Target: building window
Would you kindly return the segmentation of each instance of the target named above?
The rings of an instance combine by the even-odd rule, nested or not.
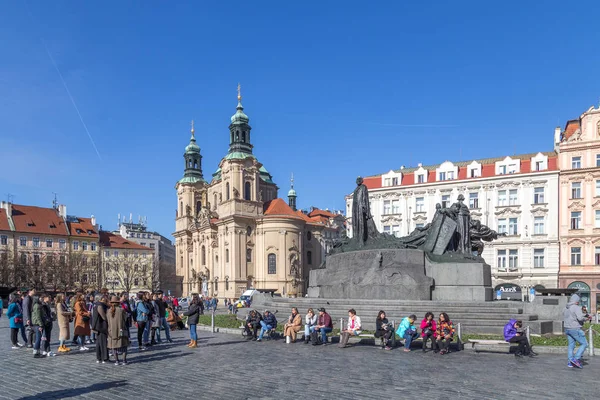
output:
[[[7,235],[0,235],[0,245],[7,245],[7,241],[8,237]]]
[[[246,254],[246,261],[248,262],[252,262],[252,249],[247,249]]]
[[[66,262],[66,257],[64,255],[60,255],[59,258],[59,264],[62,266],[64,266]]]
[[[418,175],[417,176],[417,183],[424,183],[425,181],[425,176],[424,174],[420,174]]]
[[[393,179],[392,177],[392,184],[393,186],[397,186],[398,184],[398,177],[394,177]]]
[[[276,256],[274,253],[270,253],[269,255],[268,253],[268,274],[276,274]]]
[[[518,219],[516,218],[509,218],[509,229],[508,234],[511,235],[518,235]]]
[[[537,235],[545,234],[545,218],[542,216],[536,216],[538,217],[534,217],[534,234]]]
[[[225,259],[226,263],[229,263],[229,249],[226,249],[225,254]]]
[[[594,259],[595,261],[595,265],[600,265],[600,247],[596,246],[595,249],[595,255]]]
[[[22,265],[26,265],[27,263],[27,255],[25,253],[21,253],[20,260]]]
[[[83,251],[87,251],[88,249],[88,242],[82,242],[81,245],[82,245],[82,249]]]
[[[139,284],[139,278],[134,278],[134,286],[138,286]]]
[[[571,229],[580,229],[581,221],[581,214],[583,214],[579,211],[573,211],[575,212],[571,212]]]
[[[35,237],[33,239],[33,247],[40,247],[40,239]]]
[[[311,231],[307,231],[307,240],[310,241],[311,241],[312,237],[312,235]]]
[[[201,259],[202,265],[206,265],[206,250],[205,246],[202,246],[201,251]]]
[[[415,208],[415,212],[424,212],[425,210],[424,198],[422,197],[418,197],[420,198],[416,198],[415,203],[416,207]]]
[[[92,251],[96,251],[97,247],[97,244],[94,242],[92,242],[91,245],[91,249]]]
[[[479,177],[479,170],[476,168],[471,168],[470,171],[470,177],[473,178]]]
[[[250,201],[251,199],[251,183],[249,182],[245,182],[244,187],[244,199]]]
[[[545,250],[543,249],[534,249],[534,268],[543,268],[545,267],[544,262],[544,258]]]
[[[581,182],[573,182],[571,186],[571,198],[574,199],[580,199],[581,197]]]
[[[498,206],[506,206],[507,204],[507,194],[506,190],[500,190],[502,191],[498,191]]]
[[[441,206],[443,208],[448,208],[450,205],[450,195],[442,195]]]
[[[385,200],[383,203],[383,215],[385,215],[390,214],[391,210],[391,201],[389,200]]]
[[[391,179],[389,178],[385,178],[384,181],[384,186],[387,187],[391,186]]]
[[[477,209],[479,208],[478,199],[478,193],[470,193],[469,196],[469,208],[472,209]]]
[[[392,235],[397,236],[395,237],[400,237],[400,225],[393,225],[392,228]]]
[[[87,265],[87,259],[88,261],[87,257],[81,257],[81,265]]]
[[[92,257],[91,260],[91,265],[93,266],[97,266],[97,259],[96,257]]]
[[[509,269],[510,271],[514,271],[518,270],[518,250],[514,249],[510,250],[509,251]]]
[[[307,263],[308,265],[312,265],[312,253],[313,252],[309,251],[307,253]]]
[[[79,250],[79,243],[78,241],[74,241],[73,244],[73,250]]]
[[[59,242],[59,249],[66,249],[66,240],[64,239],[60,239]]]
[[[106,258],[110,257],[110,252],[109,250],[105,250],[105,256]]]
[[[581,247],[572,247],[571,250],[571,265],[574,266],[581,265]]]
[[[20,237],[20,246],[27,246],[27,238],[25,237]]]
[[[150,243],[149,246],[151,249],[155,249],[155,243]]]
[[[572,157],[572,169],[577,169],[581,168],[581,156],[575,156],[577,157]]]
[[[600,210],[595,210],[595,228],[600,228]]]
[[[251,236],[252,232],[252,227],[250,226],[248,226],[246,232],[247,236]]]
[[[506,271],[507,259],[506,252],[508,251],[504,250],[497,250],[497,267],[498,271]]]
[[[226,200],[230,200],[230,185],[228,181],[226,184]]]
[[[438,181],[445,181],[446,179],[446,172],[440,172],[439,175]]]
[[[517,189],[513,189],[509,191],[509,205],[511,206],[518,205],[518,191]]]
[[[392,203],[392,214],[399,214],[400,212],[400,204],[399,200],[393,200]]]
[[[40,255],[36,254],[34,254],[33,257],[33,264],[36,266],[40,265]]]
[[[386,224],[383,228],[384,233],[391,234],[391,226],[387,225]]]
[[[498,228],[497,232],[500,234],[504,234],[508,232],[507,229],[507,220],[505,219],[499,219],[498,222]]]
[[[146,238],[146,234],[144,232],[142,235],[142,238],[146,239],[144,238]],[[200,203],[200,207],[201,207],[201,203],[199,202],[197,203]]]
[[[546,169],[545,165],[545,161],[536,161],[535,164],[535,171],[541,171]]]
[[[507,166],[506,165],[503,165],[499,166],[499,175],[503,175],[506,174],[507,170]]]
[[[534,204],[544,204],[545,201],[544,196],[544,187],[537,187],[535,188],[534,189]]]
[[[118,257],[119,255],[119,251],[117,250],[116,249],[113,253],[114,257]]]
[[[52,248],[53,246],[53,239],[46,239],[46,247],[48,248]]]

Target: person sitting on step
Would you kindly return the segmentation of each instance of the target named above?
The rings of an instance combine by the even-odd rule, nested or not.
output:
[[[455,331],[452,323],[448,316],[448,314],[444,312],[440,314],[439,319],[437,323],[437,327],[435,336],[436,340],[436,343],[441,349],[439,353],[443,355],[450,351],[450,343],[452,342],[453,336]],[[437,349],[433,351],[437,353]]]
[[[261,329],[260,333],[256,341],[261,341],[265,332],[275,330],[277,326],[277,322],[276,318],[274,314],[267,310],[265,310],[262,321],[260,321]]]
[[[356,316],[356,312],[353,308],[348,311],[348,316],[349,316],[346,330],[341,331],[339,347],[344,349],[347,345],[351,334],[353,336],[358,336],[361,332],[361,322],[360,317]]]
[[[301,328],[302,324],[302,320],[297,308],[293,306],[292,313],[288,319],[288,320],[284,326],[284,335],[285,337],[289,336],[292,343],[295,343],[297,335]]]
[[[312,308],[309,308],[305,317],[305,322],[304,343],[308,345],[311,335],[311,334],[314,330],[317,323],[318,318],[315,314]]]
[[[423,338],[422,351],[425,352],[426,350],[426,344],[429,338],[432,342],[432,350],[436,350],[437,346],[435,336],[435,332],[437,328],[436,322],[435,322],[433,313],[427,312],[424,318],[421,323],[420,327],[422,332],[421,331],[422,340]]]
[[[518,348],[514,355],[517,357],[522,357],[523,355],[533,357],[537,355],[537,353],[533,352],[529,343],[527,337],[524,333],[521,320],[512,319],[511,318],[504,328],[504,337],[506,342],[518,344]]]
[[[413,314],[404,318],[397,329],[396,334],[405,340],[404,347],[404,352],[411,352],[410,348],[412,341],[418,337],[417,329],[414,325],[417,316]]]
[[[318,345],[318,332],[321,336],[321,344],[326,346],[327,342],[327,333],[330,333],[333,329],[333,323],[330,315],[326,312],[325,308],[319,308],[318,312],[319,312],[317,323],[314,327],[312,332],[311,339],[314,345]]]
[[[247,339],[257,339],[257,332],[261,327],[262,316],[259,312],[255,310],[251,310],[248,314],[246,320],[244,328],[245,328],[246,334]]]
[[[390,340],[394,333],[392,324],[389,323],[386,317],[386,313],[382,310],[380,310],[376,319],[376,330],[374,334],[375,338],[383,338],[384,342],[384,346],[385,350],[392,350]]]

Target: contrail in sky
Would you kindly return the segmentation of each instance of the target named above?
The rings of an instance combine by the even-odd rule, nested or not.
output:
[[[50,52],[44,40],[42,38],[41,40],[44,46],[46,52],[58,74],[65,89],[75,109],[84,128],[95,151],[101,162],[102,160],[101,156],[93,139],[87,127],[76,103],[72,96],[70,91],[62,74]]]

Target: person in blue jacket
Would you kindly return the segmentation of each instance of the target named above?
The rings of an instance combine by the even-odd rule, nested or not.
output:
[[[7,310],[7,316],[9,319],[11,334],[12,349],[18,349],[24,346],[17,341],[17,336],[19,332],[23,326],[23,314],[19,299],[16,294],[10,294],[10,303]]]
[[[401,322],[396,332],[401,338],[405,339],[404,350],[405,352],[409,352],[412,341],[418,337],[417,329],[414,325],[417,316],[413,314],[408,317],[405,317]]]

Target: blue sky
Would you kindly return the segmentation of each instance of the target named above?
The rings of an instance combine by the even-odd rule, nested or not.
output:
[[[600,101],[599,2],[578,2],[577,8],[562,1],[530,2],[383,2],[378,5],[362,1],[328,2],[160,2],[156,1],[54,2],[4,2],[0,15],[0,195],[13,194],[15,203],[50,206],[55,192],[70,214],[84,216],[95,215],[106,230],[116,228],[117,213],[147,216],[150,227],[168,236],[174,229],[176,198],[174,185],[183,173],[183,149],[188,144],[190,119],[195,119],[205,176],[209,177],[227,151],[229,117],[235,112],[237,83],[241,81],[244,107],[252,125],[255,153],[280,186],[280,198],[287,194],[290,173],[294,172],[299,207],[343,208],[345,194],[352,192],[356,175],[371,175],[421,162],[425,164],[553,150],[553,130]],[[54,65],[53,58],[98,149],[99,158]]]

